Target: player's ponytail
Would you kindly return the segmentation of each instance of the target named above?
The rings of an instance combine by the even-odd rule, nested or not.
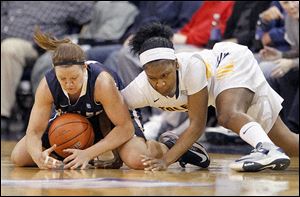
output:
[[[129,43],[132,52],[136,54],[140,54],[147,50],[154,48],[161,47],[170,48],[174,49],[173,44],[171,40],[173,36],[173,34],[172,30],[169,26],[163,25],[159,23],[151,23],[140,28],[140,29],[134,36]]]
[[[53,37],[49,34],[41,32],[40,28],[36,26],[35,32],[33,38],[37,45],[46,50],[53,50],[54,52],[52,57],[53,65],[56,66],[68,66],[76,64],[81,65],[83,65],[85,60],[85,55],[84,51],[80,48],[80,46],[74,43],[69,39],[63,39],[59,40]]]
[[[40,28],[38,27],[35,28],[34,36],[33,38],[37,45],[46,50],[56,50],[59,45],[63,43],[71,43],[71,40],[69,39],[65,39],[59,40],[51,36],[50,34],[41,32]]]

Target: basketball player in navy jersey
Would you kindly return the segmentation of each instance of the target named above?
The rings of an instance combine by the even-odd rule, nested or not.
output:
[[[247,47],[233,43],[225,42],[215,44],[212,50],[205,50],[194,52],[175,53],[172,41],[173,32],[169,27],[158,24],[150,24],[140,29],[135,35],[130,43],[133,52],[139,55],[140,62],[144,69],[126,88],[121,91],[130,109],[148,106],[159,108],[164,110],[188,112],[190,122],[188,127],[179,136],[167,131],[160,136],[160,141],[167,145],[170,149],[161,159],[153,158],[145,156],[142,160],[147,170],[164,170],[199,139],[205,128],[207,112],[207,107],[211,105],[216,107],[219,124],[239,134],[242,139],[255,148],[252,152],[230,164],[230,168],[237,171],[258,171],[268,168],[276,170],[284,170],[290,165],[290,159],[285,153],[291,156],[299,156],[299,136],[289,130],[278,115],[282,108],[281,104],[283,99],[269,86],[251,52]]]
[[[35,102],[32,109],[26,134],[16,145],[12,153],[11,158],[14,163],[19,166],[31,166],[36,165],[42,169],[60,168],[62,165],[66,169],[84,169],[88,167],[91,160],[105,152],[117,150],[120,157],[127,166],[134,169],[145,169],[139,156],[144,155],[156,158],[161,158],[163,154],[169,150],[167,146],[161,143],[154,141],[146,141],[141,130],[141,125],[133,124],[126,104],[117,88],[121,88],[121,84],[117,77],[104,69],[100,63],[92,61],[85,61],[85,55],[82,49],[68,39],[60,40],[53,38],[37,29],[34,36],[35,42],[41,47],[45,49],[54,51],[52,59],[54,67],[45,76],[40,83],[35,96]],[[74,149],[63,150],[72,154],[62,161],[50,154],[55,150],[56,145],[50,147],[47,132],[52,120],[61,113],[79,113],[89,119],[93,126],[95,134],[95,140],[94,145],[84,150]],[[190,161],[197,164],[201,167],[207,167],[209,164],[209,159],[205,151],[198,150],[188,151],[183,155],[183,161],[187,163]],[[114,127],[107,128],[101,124],[104,120],[98,118],[104,113]],[[54,104],[56,112],[54,117],[48,122],[53,104]],[[198,160],[205,157],[205,161]],[[197,154],[203,154],[198,158]]]

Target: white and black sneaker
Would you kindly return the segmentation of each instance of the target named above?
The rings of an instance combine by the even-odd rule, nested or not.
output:
[[[282,149],[278,147],[273,144],[267,142],[261,143],[262,142],[258,143],[255,149],[253,149],[249,155],[244,156],[232,163],[231,163],[229,167],[234,170],[239,171],[255,172],[260,171],[266,169],[279,170],[283,170],[287,168],[289,166],[290,162],[290,158],[286,155]]]
[[[210,159],[208,154],[205,149],[200,143],[196,142],[195,142],[189,150],[180,157],[178,161],[181,167],[185,168],[186,163],[187,164],[190,164],[198,166],[202,168],[206,168],[208,167],[210,163]],[[170,149],[175,144],[179,137],[175,134],[171,132],[168,131],[160,135],[159,139],[159,143],[160,142],[164,144]]]

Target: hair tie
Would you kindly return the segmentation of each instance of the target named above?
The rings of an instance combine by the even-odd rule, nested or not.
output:
[[[84,65],[85,63],[85,61],[64,61],[60,62],[56,62],[54,65],[54,66],[69,65]]]

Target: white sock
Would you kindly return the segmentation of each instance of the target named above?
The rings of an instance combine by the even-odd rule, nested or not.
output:
[[[256,122],[249,122],[242,127],[239,133],[240,137],[246,142],[255,148],[256,146],[259,142],[268,142],[274,144],[270,139],[266,133],[261,126],[261,125]]]

